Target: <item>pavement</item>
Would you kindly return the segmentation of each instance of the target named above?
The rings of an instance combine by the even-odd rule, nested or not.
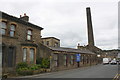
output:
[[[67,70],[55,72],[46,73],[34,75],[28,76],[24,76],[18,78],[115,78],[118,74],[118,65],[113,65],[107,64],[109,65],[104,65],[100,64],[100,65],[91,66],[91,67],[80,68]]]

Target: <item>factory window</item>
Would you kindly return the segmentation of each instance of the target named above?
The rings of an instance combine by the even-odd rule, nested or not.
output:
[[[17,25],[12,24],[10,27],[10,36],[13,37],[15,36],[15,26]]]
[[[46,45],[49,46],[49,41],[47,41]]]
[[[92,62],[92,55],[90,55],[90,62]]]
[[[27,32],[27,40],[32,40],[32,30],[29,29]]]
[[[74,57],[75,56],[71,55],[71,63],[73,66],[74,62]]]
[[[54,47],[58,47],[58,43],[56,41]]]
[[[85,55],[83,55],[83,65],[85,62]]]
[[[7,26],[6,22],[2,21],[4,22],[0,22],[0,26],[1,30],[0,32],[2,32],[0,34],[5,35],[6,35]]]
[[[88,64],[89,63],[89,59],[87,54],[86,59]]]
[[[54,59],[56,68],[58,65],[58,54],[54,54]]]
[[[83,62],[83,55],[81,55],[81,62]]]
[[[42,44],[44,44],[44,41],[42,41]]]
[[[27,58],[27,48],[23,48],[23,62],[26,62]]]
[[[86,57],[83,55],[82,54],[82,59],[83,65],[85,60],[84,58]]]
[[[67,56],[68,55],[64,54],[64,66],[67,66]]]

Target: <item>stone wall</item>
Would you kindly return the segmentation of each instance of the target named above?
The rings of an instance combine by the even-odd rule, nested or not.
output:
[[[37,53],[38,55],[39,53],[38,44],[41,43],[41,30],[33,27],[24,25],[20,23],[7,19],[1,19],[0,21],[5,21],[7,24],[6,34],[4,35],[2,35],[2,42],[4,45],[4,49],[3,53],[4,55],[3,59],[4,57],[4,61],[3,64],[4,62],[3,70],[5,70],[5,72],[9,72],[7,71],[12,70],[10,71],[14,70],[15,67],[17,63],[23,62],[23,53],[22,48],[23,46],[26,47],[24,46],[29,47],[35,47],[36,49],[35,57]],[[9,47],[13,47],[15,48],[14,57],[13,61],[15,65],[13,67],[9,67],[7,66],[8,62],[7,60],[9,56],[8,57],[9,51],[8,47],[9,49]],[[12,24],[16,25],[15,30],[15,35],[14,37],[10,37],[10,25]],[[32,30],[32,40],[30,41],[27,40],[27,30],[30,29]]]
[[[51,69],[52,71],[56,71],[60,70],[69,69],[78,68],[78,63],[76,61],[76,55],[77,53],[64,52],[58,51],[52,51],[52,55],[51,53],[52,57],[51,62]],[[95,56],[95,54],[81,53],[80,52],[81,56],[81,61],[79,63],[79,67],[91,66],[97,64],[96,54]],[[59,55],[58,56],[58,66],[55,66],[54,55],[55,54]],[[67,55],[67,64],[65,67],[64,62],[64,55]],[[73,64],[71,64],[71,55],[75,56],[73,58]]]

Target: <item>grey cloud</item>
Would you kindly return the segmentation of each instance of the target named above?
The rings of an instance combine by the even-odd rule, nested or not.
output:
[[[117,39],[118,38],[117,33],[117,2],[81,2],[78,0],[47,0],[31,1],[26,0],[26,1],[17,2],[13,0],[14,1],[8,2],[10,1],[2,1],[0,4],[0,10],[4,11],[12,15],[18,16],[18,18],[20,14],[27,13],[30,17],[30,22],[31,22],[38,25],[43,27],[44,29],[42,32],[42,36],[45,37],[49,36],[53,36],[61,39],[61,46],[71,47],[75,47],[74,48],[78,45],[76,44],[79,43],[82,45],[87,45],[87,32],[86,7],[91,6],[92,18],[94,32],[95,42],[96,46],[97,46],[103,49],[108,49],[117,48],[116,44],[117,45],[118,44]],[[7,5],[5,7],[1,7],[5,4]]]

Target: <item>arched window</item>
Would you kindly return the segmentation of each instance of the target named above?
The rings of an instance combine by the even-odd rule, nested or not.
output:
[[[6,35],[7,26],[6,22],[2,21],[4,22],[0,22],[0,26],[1,30],[0,32],[2,32],[0,34],[5,35]]]
[[[23,48],[23,61],[26,62],[27,60],[27,48]]]
[[[13,37],[15,36],[15,29],[16,25],[12,24],[10,26],[10,36]]]
[[[36,49],[37,48],[33,47],[24,46],[23,48],[22,46],[23,53],[23,57],[22,58],[23,62],[26,62],[30,64],[36,64]]]
[[[27,32],[27,40],[32,40],[32,30],[29,29]]]
[[[30,62],[31,64],[34,63],[34,55],[35,51],[34,48],[30,48]]]

